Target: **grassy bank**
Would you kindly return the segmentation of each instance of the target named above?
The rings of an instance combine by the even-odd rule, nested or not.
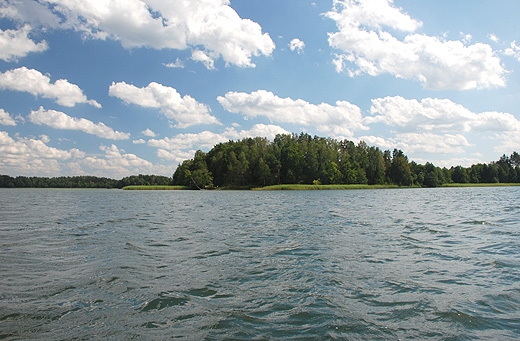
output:
[[[174,186],[156,185],[152,186],[142,185],[135,185],[131,186],[126,186],[121,189],[126,190],[184,190],[189,189],[188,187],[184,186]]]
[[[246,187],[227,187],[215,189],[216,190],[252,190],[261,191],[284,190],[345,190],[368,189],[378,189],[401,188],[396,185],[378,185],[356,184],[317,185],[305,184],[282,184],[280,185],[274,185],[254,188]],[[453,183],[449,184],[445,184],[441,187],[487,187],[520,186],[520,183]],[[138,186],[126,186],[121,189],[125,190],[190,190],[191,188],[184,186],[153,186],[142,185]]]
[[[449,184],[445,184],[441,186],[443,187],[497,187],[516,186],[520,186],[520,183],[451,183]]]
[[[280,185],[275,185],[257,188],[253,188],[253,190],[343,190],[366,189],[374,189],[395,188],[399,187],[396,185],[378,185],[356,184],[328,185],[321,185],[299,184],[284,184]]]

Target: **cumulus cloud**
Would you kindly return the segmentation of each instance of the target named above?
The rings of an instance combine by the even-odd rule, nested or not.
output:
[[[29,175],[57,175],[60,171],[60,162],[69,161],[77,158],[81,158],[86,155],[77,149],[63,150],[48,146],[49,139],[43,135],[41,139],[27,138],[11,138],[7,132],[0,131],[0,158],[2,161],[0,164],[0,172],[4,174]]]
[[[223,96],[219,96],[217,99],[224,109],[233,113],[240,113],[248,118],[254,118],[260,116],[266,117],[272,122],[290,123],[306,127],[311,127],[316,128],[319,132],[341,136],[353,136],[354,131],[369,129],[362,122],[362,114],[360,108],[346,101],[338,101],[333,105],[323,103],[316,105],[305,101],[301,99],[281,98],[268,91],[263,90],[259,90],[249,94],[240,92],[229,92]]]
[[[291,40],[288,46],[289,46],[291,51],[297,51],[298,54],[302,53],[305,47],[305,43],[299,39],[297,38],[295,38]]]
[[[217,144],[232,140],[237,140],[249,137],[265,137],[272,140],[278,134],[288,134],[289,132],[279,126],[271,125],[258,124],[247,130],[237,130],[232,127],[227,129],[222,133],[216,133],[208,131],[197,133],[179,134],[175,136],[161,139],[152,139],[148,141],[148,145],[153,147],[158,148],[157,156],[163,159],[171,160],[180,163],[184,160],[192,158],[196,149],[209,150]]]
[[[467,141],[466,137],[461,134],[445,134],[423,133],[404,133],[396,135],[396,137],[392,139],[400,149],[405,150],[409,153],[438,153],[443,154],[464,153],[464,148],[472,145]]]
[[[33,0],[4,0],[0,5],[0,17],[4,17],[14,21],[26,23],[32,27],[40,27],[40,26],[52,28],[57,28],[62,20],[56,15],[45,5]]]
[[[120,140],[124,140],[129,139],[130,135],[129,134],[116,131],[102,123],[93,123],[92,121],[82,118],[77,118],[71,117],[62,112],[51,110],[45,110],[41,107],[36,111],[31,111],[28,117],[32,123],[40,125],[46,125],[56,129],[69,130],[75,130],[98,136],[99,137],[107,139]]]
[[[461,154],[465,152],[465,148],[473,146],[463,134],[439,134],[427,132],[428,133],[410,133],[399,133],[386,139],[379,136],[363,136],[358,139],[364,141],[369,145],[376,146],[386,150],[391,150],[395,148],[403,150],[410,156],[426,154],[440,154],[444,155],[453,154]],[[415,162],[419,161],[414,157]]]
[[[0,108],[0,125],[11,126],[16,126],[16,121],[12,118],[8,112],[7,112],[2,108]]]
[[[20,58],[24,57],[29,53],[46,51],[48,47],[47,43],[43,41],[36,43],[28,36],[31,30],[30,25],[26,25],[18,30],[0,30],[0,59],[7,62],[16,61]]]
[[[503,132],[499,134],[495,134],[491,139],[497,141],[497,143],[493,149],[497,154],[502,155],[504,154],[509,155],[512,151],[516,151],[520,150],[520,139],[517,137],[520,136],[520,130],[516,131],[511,131]]]
[[[155,137],[156,135],[151,129],[147,129],[141,132],[144,136],[151,137]]]
[[[373,99],[370,111],[370,116],[365,117],[364,123],[368,125],[377,124],[383,124],[389,131],[390,135],[386,138],[379,136],[365,136],[358,138],[370,144],[386,149],[398,148],[403,150],[417,162],[423,162],[421,158],[413,157],[427,154],[432,155],[463,154],[467,153],[468,148],[481,144],[478,148],[483,149],[486,143],[492,140],[496,141],[494,151],[500,154],[509,154],[520,147],[520,143],[516,137],[520,136],[520,122],[513,114],[493,111],[489,112],[475,113],[461,105],[446,99],[426,98],[419,101],[414,99],[405,99],[399,96]],[[483,162],[482,159],[472,163]],[[443,160],[447,160],[445,156],[441,156]],[[455,165],[460,163],[453,163],[447,166]],[[449,161],[455,162],[461,158]]]
[[[109,146],[101,145],[100,148],[103,154],[87,155],[82,158],[66,164],[61,167],[74,170],[75,174],[84,174],[111,177],[109,178],[119,179],[126,176],[138,174],[151,174],[171,176],[176,166],[168,166],[160,164],[155,164],[134,154],[128,153],[113,144]]]
[[[135,104],[147,108],[158,108],[168,118],[177,121],[177,127],[184,128],[194,125],[201,124],[221,124],[215,117],[210,115],[210,109],[207,105],[198,102],[188,95],[181,97],[176,89],[153,82],[142,88],[123,82],[113,83],[109,89],[109,95],[120,99],[129,104]]]
[[[119,41],[124,48],[134,48],[147,47],[157,49],[173,49],[202,48],[211,60],[222,58],[226,63],[242,67],[255,67],[251,57],[261,55],[270,56],[276,45],[267,33],[263,33],[260,25],[252,20],[240,18],[236,11],[230,7],[230,0],[167,1],[163,0],[143,0],[109,1],[85,0],[80,1],[58,0],[49,0],[45,3],[45,10],[39,10],[47,16],[53,16],[60,24],[60,28],[71,29],[81,32],[87,37],[95,39],[111,39]],[[3,11],[10,13],[10,17],[21,22],[30,22],[35,20],[35,15],[28,14],[20,9],[26,1],[10,1]]]
[[[370,112],[373,116],[365,117],[364,123],[369,124],[381,122],[387,125],[403,131],[434,131],[455,132],[488,131],[500,132],[505,131],[520,131],[520,121],[511,114],[498,112],[492,112],[474,113],[461,105],[453,102],[447,99],[427,98],[418,101],[414,99],[405,99],[399,96],[373,99]]]
[[[175,170],[176,164],[172,165],[155,164],[134,154],[128,153],[114,145],[100,147],[101,153],[89,155],[75,148],[68,150],[60,149],[48,146],[50,139],[43,134],[39,139],[34,138],[12,137],[6,132],[0,130],[0,174],[7,174],[33,176],[84,175],[102,176],[117,179],[134,174],[153,174],[171,176]]]
[[[334,8],[324,15],[336,22],[338,32],[329,33],[329,45],[342,52],[337,54],[333,62],[337,72],[345,71],[352,77],[363,74],[375,76],[385,73],[391,74],[398,78],[420,81],[426,89],[454,89],[458,90],[497,87],[505,86],[504,71],[499,59],[489,45],[481,43],[466,45],[461,41],[448,41],[442,38],[413,33],[423,25],[393,5],[393,0],[334,0]],[[389,31],[385,31],[384,27],[393,30],[409,33],[401,40],[393,36]]]
[[[101,108],[100,104],[94,100],[88,100],[81,90],[77,85],[70,83],[64,79],[59,79],[52,83],[49,76],[45,75],[34,69],[29,69],[25,67],[21,67],[16,69],[0,73],[0,89],[27,92],[35,96],[39,96],[56,100],[57,103],[63,106],[72,107],[79,103],[87,103],[97,108]]]

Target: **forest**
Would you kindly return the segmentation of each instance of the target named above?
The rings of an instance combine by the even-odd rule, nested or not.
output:
[[[183,161],[178,167],[173,175],[172,185],[188,186],[194,189],[229,188],[249,188],[280,184],[359,184],[378,185],[391,184],[401,186],[436,187],[451,183],[520,183],[520,155],[515,151],[509,156],[503,155],[498,161],[485,164],[477,164],[467,167],[458,166],[449,168],[440,168],[431,163],[421,164],[409,160],[402,150],[395,149],[391,151],[369,146],[362,141],[357,144],[348,140],[337,141],[333,139],[302,134],[278,134],[272,142],[260,137],[250,138],[217,144],[208,152],[197,151],[192,159]]]
[[[351,141],[320,137],[302,133],[300,134],[279,134],[271,141],[261,137],[249,138],[217,144],[207,153],[199,150],[195,152],[193,159],[185,160],[178,166],[172,177],[153,175],[134,175],[117,180],[103,177],[87,176],[56,177],[52,178],[0,175],[0,187],[9,188],[122,188],[126,186],[183,186],[193,189],[215,189],[219,188],[242,189],[281,184],[352,184],[389,185],[423,187],[436,187],[452,183],[466,184],[471,183],[520,183],[520,155],[514,151],[510,156],[502,155],[499,160],[485,164],[475,164],[469,167],[456,166],[449,168],[440,168],[429,162],[423,165],[409,160],[402,150],[383,150],[368,145],[362,141],[357,144]]]

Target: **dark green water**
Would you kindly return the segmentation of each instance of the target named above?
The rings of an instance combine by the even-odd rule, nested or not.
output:
[[[384,340],[410,339],[461,340],[512,340],[520,337],[520,187],[501,188],[466,188],[385,190],[268,192],[232,191],[6,190],[0,190],[0,339],[37,339],[54,340],[87,339],[125,340],[203,339]]]

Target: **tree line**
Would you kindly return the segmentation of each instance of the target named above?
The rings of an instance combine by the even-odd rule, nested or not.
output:
[[[395,149],[391,151],[369,146],[362,141],[357,144],[348,140],[338,141],[334,139],[314,136],[304,133],[299,134],[278,134],[272,142],[263,137],[249,138],[217,144],[208,152],[196,151],[193,159],[183,161],[177,168],[173,176],[172,184],[177,185],[188,186],[194,189],[227,188],[243,188],[258,187],[277,184],[364,184],[375,185],[394,184],[400,186],[435,187],[450,183],[520,183],[520,155],[515,151],[509,156],[503,155],[498,161],[485,164],[476,164],[469,167],[458,166],[449,168],[440,168],[429,162],[423,165],[409,160],[402,150]]]
[[[107,189],[115,188],[119,189],[125,186],[136,185],[171,185],[172,181],[171,177],[152,175],[144,175],[140,174],[127,177],[117,180],[104,177],[86,176],[54,177],[50,178],[46,177],[31,177],[21,176],[13,177],[6,175],[0,175],[0,187],[3,188],[109,188]]]
[[[348,140],[339,140],[302,134],[279,134],[271,141],[261,137],[249,138],[217,144],[208,152],[196,151],[193,158],[182,162],[177,168],[172,177],[153,175],[134,175],[117,180],[104,177],[86,176],[56,177],[33,177],[0,175],[0,187],[9,188],[120,188],[133,185],[155,186],[174,185],[186,186],[195,189],[228,188],[248,188],[279,184],[360,184],[379,185],[392,184],[400,186],[435,187],[450,183],[520,183],[520,155],[515,151],[509,156],[503,155],[498,161],[485,164],[480,163],[467,167],[458,166],[449,168],[440,168],[429,162],[423,165],[412,161],[399,149],[385,150],[370,146],[362,141],[357,144]]]

